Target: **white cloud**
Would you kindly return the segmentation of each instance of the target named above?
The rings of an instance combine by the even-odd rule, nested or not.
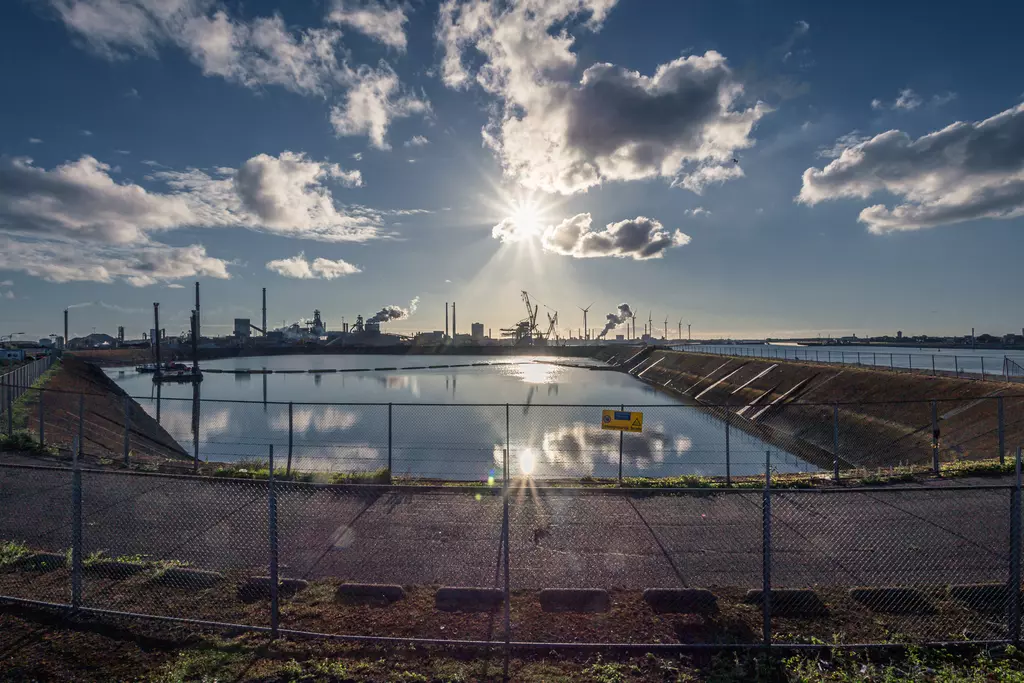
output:
[[[358,3],[351,0],[334,0],[331,10],[328,15],[328,21],[348,25],[369,37],[397,50],[404,52],[407,46],[406,34],[404,28],[407,18],[401,6],[369,1]]]
[[[330,280],[345,276],[362,272],[360,268],[343,260],[333,260],[322,258],[317,258],[310,263],[301,251],[298,255],[290,258],[275,260],[266,263],[266,268],[285,277],[300,279],[325,279]]]
[[[430,142],[427,138],[421,135],[417,135],[412,138],[404,143],[404,146],[407,147],[426,146]]]
[[[182,285],[177,283],[173,283],[166,286],[170,289],[185,289],[184,285]]]
[[[82,130],[80,131],[83,136],[89,137],[93,135],[93,132],[89,130]]]
[[[358,152],[351,155],[354,160],[358,161],[362,160],[363,156],[361,152]]]
[[[14,292],[9,290],[4,293],[4,298],[12,300],[16,298]]]
[[[12,280],[5,280],[1,282],[0,283],[0,287],[13,287],[14,284]]]
[[[141,99],[141,96],[136,88],[131,88],[123,94],[123,97],[130,99]]]
[[[129,155],[132,153],[128,150],[116,149],[115,152],[119,154],[125,155]]]
[[[711,211],[699,206],[689,210],[683,211],[688,215],[695,216],[705,216],[713,214]]]
[[[900,91],[899,96],[893,104],[893,109],[908,110],[912,110],[918,108],[922,103],[921,98],[912,89],[908,88]]]
[[[27,140],[31,144],[40,144],[44,142],[42,141],[44,140],[37,138],[32,137]]]
[[[771,109],[762,103],[743,104],[744,88],[721,54],[711,51],[661,64],[650,77],[612,64],[595,64],[584,71],[579,81],[571,80],[577,65],[569,27],[585,20],[585,28],[597,28],[616,0],[530,0],[508,6],[488,0],[446,1],[441,8],[437,37],[444,50],[442,78],[449,87],[464,88],[473,80],[500,101],[484,133],[484,140],[501,161],[506,174],[526,187],[567,194],[581,191],[607,180],[633,180],[656,177],[673,178],[673,184],[699,192],[705,185],[743,175],[732,161],[735,151],[755,144],[749,136],[756,122]]]
[[[659,221],[641,216],[634,219],[607,224],[603,230],[593,230],[591,213],[581,213],[564,220],[559,224],[544,228],[534,224],[521,224],[511,217],[504,219],[492,228],[492,236],[504,243],[515,243],[538,239],[544,251],[581,258],[608,257],[632,258],[638,261],[661,257],[668,248],[685,245],[692,241],[690,237],[678,230],[672,231],[666,229]]]
[[[880,99],[876,98],[871,100],[871,108],[877,110],[884,109],[884,104]]]
[[[898,198],[901,203],[892,208],[879,204],[864,208],[858,217],[873,234],[919,229],[983,218],[1008,219],[1024,215],[1024,103],[979,122],[958,122],[916,139],[899,130],[890,130],[843,149],[839,156],[822,169],[808,168],[803,175],[803,183],[797,201],[811,205],[836,198],[867,198],[877,192],[886,192]]]
[[[363,65],[353,73],[352,86],[345,95],[342,105],[331,108],[330,121],[338,136],[367,135],[374,146],[380,149],[390,149],[385,137],[392,120],[418,114],[427,114],[430,110],[429,102],[415,95],[403,91],[396,73],[388,64],[381,62],[376,69]]]
[[[134,286],[144,286],[170,280],[199,276],[228,279],[227,261],[208,256],[203,246],[172,247],[156,243],[126,246],[120,245],[101,245],[85,242],[78,242],[19,240],[0,234],[0,269],[24,273],[58,283],[81,281],[108,283],[122,281]]]

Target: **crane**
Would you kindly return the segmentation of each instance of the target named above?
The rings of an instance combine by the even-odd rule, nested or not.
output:
[[[530,338],[537,335],[538,331],[536,325],[536,320],[539,308],[539,305],[532,305],[527,291],[523,290],[521,292],[522,298],[525,303],[528,315],[527,319],[528,325],[528,330]]]
[[[584,328],[584,338],[589,340],[589,329],[587,326],[587,315],[590,308],[597,302],[593,302],[585,308],[577,307],[583,312]]]
[[[558,312],[555,310],[553,317],[551,313],[547,313],[549,323],[549,327],[543,337],[548,340],[557,339],[555,330],[558,320]]]

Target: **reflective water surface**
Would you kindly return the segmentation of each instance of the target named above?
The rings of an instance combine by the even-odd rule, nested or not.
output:
[[[559,359],[432,356],[317,355],[226,359],[204,362],[204,370],[257,370],[260,374],[206,373],[201,386],[163,384],[158,392],[149,375],[114,368],[107,372],[170,432],[190,454],[197,449],[201,461],[266,460],[273,444],[276,464],[299,470],[367,471],[390,466],[394,475],[481,480],[500,475],[506,444],[510,447],[511,474],[539,477],[617,477],[620,464],[620,434],[600,429],[601,409],[623,407],[644,412],[644,432],[621,435],[623,476],[665,476],[687,474],[736,475],[763,473],[765,450],[772,450],[772,464],[778,471],[807,471],[815,468],[732,426],[726,463],[726,423],[700,409],[683,405],[626,374],[558,365]],[[424,368],[429,365],[466,365],[487,362],[487,366]],[[293,374],[263,373],[263,369],[301,371]],[[573,359],[567,362],[601,366],[598,362]],[[364,368],[353,372],[316,371]]]

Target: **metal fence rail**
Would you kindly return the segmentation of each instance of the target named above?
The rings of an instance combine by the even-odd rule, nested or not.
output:
[[[514,474],[508,457],[501,458],[493,486],[456,489],[389,486],[335,486],[84,469],[77,458],[71,469],[0,464],[0,541],[8,545],[0,575],[0,600],[32,602],[104,614],[126,614],[274,633],[399,642],[454,642],[505,647],[561,647],[706,648],[791,646],[824,640],[830,645],[1020,642],[1021,469],[1019,448],[1013,483],[974,487],[790,490],[773,489],[768,453],[761,490],[693,490],[648,491],[549,489]],[[379,599],[371,620],[363,605],[349,602],[361,590]],[[436,586],[473,588],[469,608],[465,594]],[[562,612],[598,613],[564,621]],[[628,628],[617,628],[616,614],[628,619]]]
[[[751,347],[727,345],[684,345],[671,347],[679,351],[725,356],[786,360],[834,364],[900,372],[911,372],[936,376],[951,376],[959,378],[1005,381],[1024,381],[1024,372],[1019,362],[1024,362],[1021,357],[997,357],[972,354],[943,353],[927,354],[882,351],[846,350],[841,348],[797,348],[769,345],[762,345]]]
[[[0,411],[2,411],[31,387],[33,383],[49,369],[57,359],[56,355],[50,354],[34,361],[29,362],[9,370],[0,370]]]
[[[763,451],[772,450],[777,473],[827,473],[837,480],[884,468],[930,468],[936,475],[946,463],[983,460],[1006,462],[1007,444],[1024,442],[1024,395],[846,403],[781,402],[722,405],[411,404],[407,403],[287,403],[83,394],[37,388],[15,387],[21,394],[0,407],[0,434],[22,434],[35,444],[70,458],[75,436],[87,461],[108,464],[191,469],[246,466],[265,469],[269,444],[276,449],[278,467],[285,479],[305,474],[373,476],[377,480],[489,482],[499,478],[507,455],[511,475],[541,480],[623,480],[628,478],[719,477],[726,481],[763,474]],[[601,410],[609,407],[644,412],[644,432],[622,434],[600,428]]]

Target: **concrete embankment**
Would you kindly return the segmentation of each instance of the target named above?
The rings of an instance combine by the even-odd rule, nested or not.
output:
[[[21,397],[15,413],[21,422],[14,427],[25,429],[34,436],[39,435],[39,420],[42,415],[44,443],[70,455],[73,442],[79,431],[79,410],[83,421],[83,434],[82,454],[88,460],[109,459],[120,461],[123,455],[127,406],[129,445],[133,462],[160,462],[191,460],[174,438],[97,366],[66,354],[57,370],[43,384],[44,392],[29,391]],[[42,407],[40,411],[40,394],[42,398]]]
[[[816,462],[835,452],[837,426],[840,463],[861,467],[931,463],[933,442],[933,405],[939,436],[940,461],[989,458],[999,456],[999,404],[1002,404],[1005,452],[1009,458],[1015,446],[1024,443],[1024,394],[1019,385],[833,366],[824,364],[730,357],[649,349],[633,362],[628,351],[619,349],[606,359],[647,383],[687,401],[707,407],[740,428]]]

